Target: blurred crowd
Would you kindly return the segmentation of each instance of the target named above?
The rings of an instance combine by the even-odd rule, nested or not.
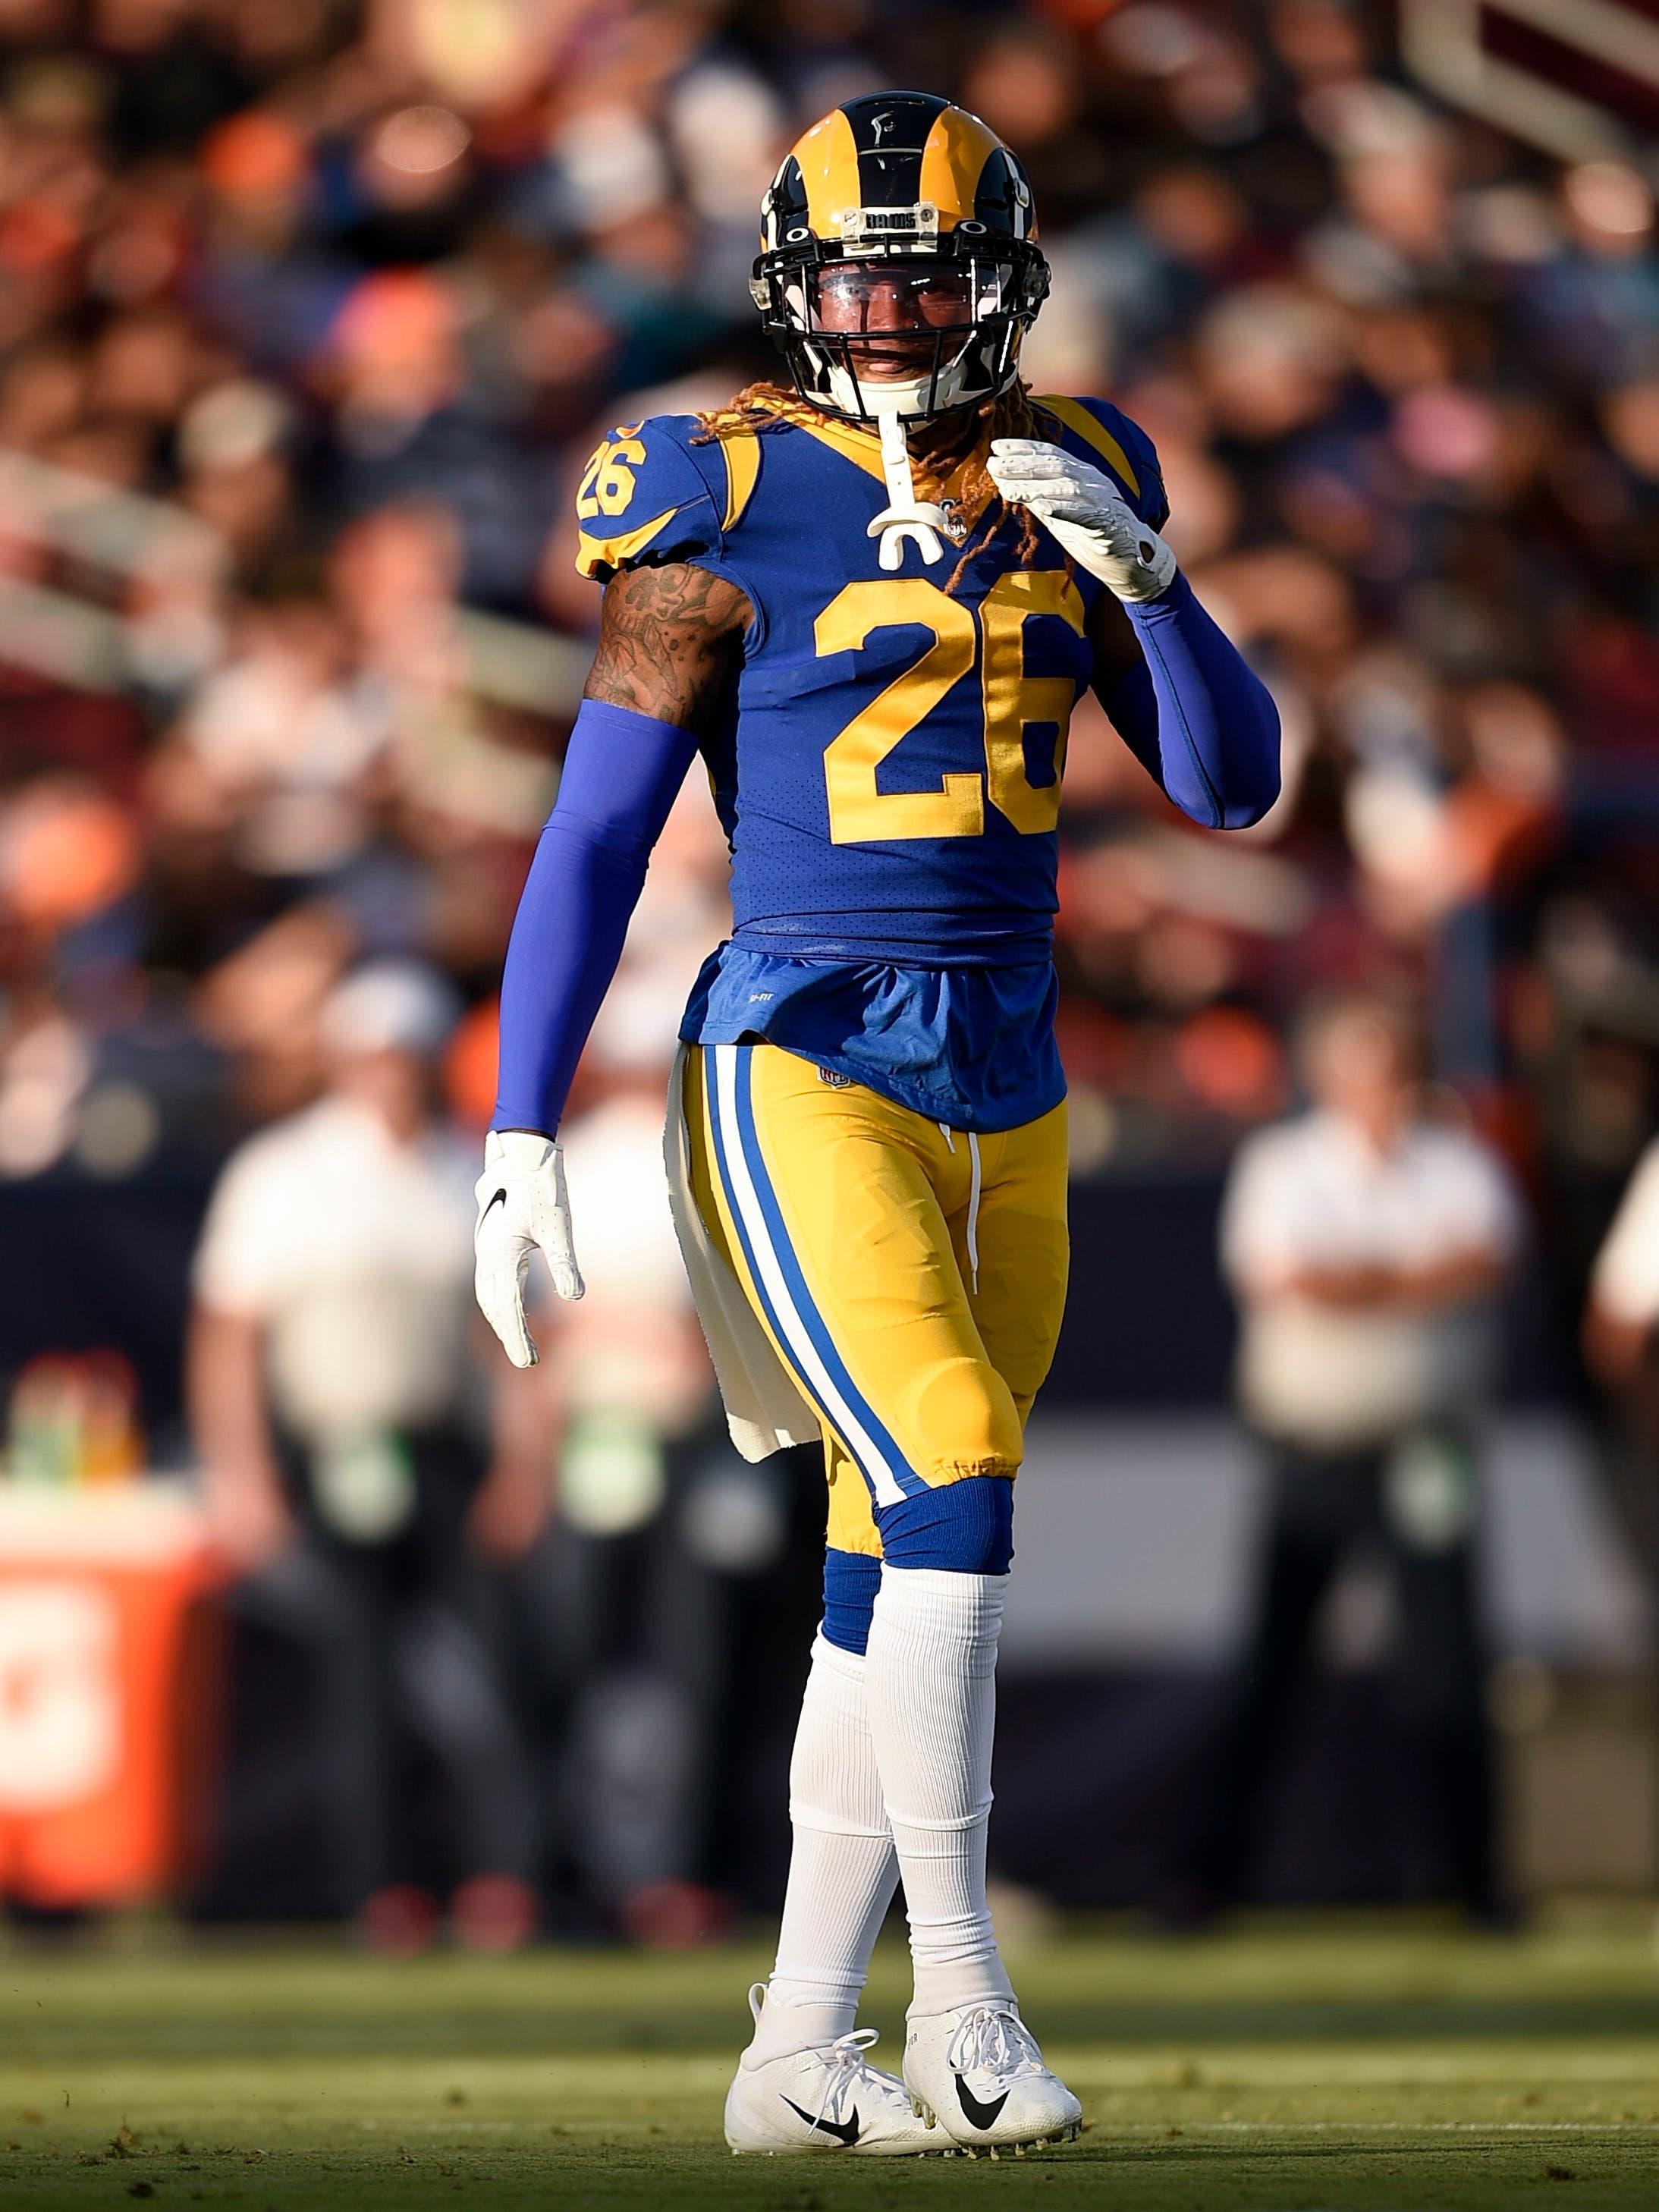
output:
[[[1018,145],[1033,173],[1055,286],[1026,353],[1035,387],[1112,394],[1158,441],[1182,561],[1272,681],[1286,724],[1285,796],[1261,830],[1219,847],[1180,826],[1091,705],[1071,747],[1061,953],[1080,1168],[1214,1159],[1289,1098],[1285,1024],[1313,991],[1384,976],[1421,982],[1434,1000],[1437,1066],[1564,1186],[1595,1185],[1590,1243],[1646,1125],[1652,913],[1642,887],[1656,820],[1653,479],[1659,475],[1659,282],[1649,178],[1615,159],[1565,167],[1431,104],[1400,76],[1386,11],[1348,0],[1050,0],[1021,8],[855,0],[0,0],[0,1174],[130,1175],[174,1151],[198,1156],[315,1092],[326,992],[360,954],[415,957],[451,979],[459,1011],[446,1080],[464,1121],[487,1109],[494,983],[517,884],[555,782],[597,596],[571,572],[570,486],[599,429],[653,408],[713,403],[765,365],[744,287],[757,198],[783,145],[830,103],[887,81],[949,89]],[[588,1073],[661,1060],[686,957],[719,934],[721,857],[707,809],[693,808]]]

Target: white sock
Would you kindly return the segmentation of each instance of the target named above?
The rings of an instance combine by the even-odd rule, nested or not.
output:
[[[897,1868],[871,1743],[865,1696],[866,1661],[818,1636],[816,1641],[792,1759],[790,1807],[793,1841],[776,1962],[745,2063],[754,2064],[828,2043],[853,2029],[871,1955],[896,1885]]]
[[[870,1731],[904,1887],[915,1974],[914,2012],[921,2015],[1013,1994],[997,1949],[986,1899],[986,1841],[989,1809],[996,1651],[1007,1577],[887,1566],[876,1597],[865,1674]]]

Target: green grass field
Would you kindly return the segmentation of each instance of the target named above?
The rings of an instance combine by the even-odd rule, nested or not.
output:
[[[94,1949],[0,1949],[0,2203],[9,2208],[114,2206],[133,2197],[267,2212],[361,2205],[374,2212],[487,2197],[502,2205],[767,2208],[767,2212],[880,2212],[1012,2195],[1050,2212],[1098,2203],[1129,2212],[1319,2212],[1659,2207],[1659,1964],[1645,1918],[1501,1939],[1470,1937],[1424,1921],[1259,1923],[1219,1939],[1182,1944],[1080,1929],[1019,1959],[1025,2009],[1085,2103],[1090,2127],[1079,2144],[1019,2162],[731,2160],[719,2138],[720,2099],[747,2019],[742,1993],[765,1963],[758,1949],[675,1959],[550,1951],[502,1963],[446,1956],[401,1966],[325,1948],[167,1948],[111,1941]],[[904,1996],[902,1954],[884,1948],[866,2013],[895,2052]]]

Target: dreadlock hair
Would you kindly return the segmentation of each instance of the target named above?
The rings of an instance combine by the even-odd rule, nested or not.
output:
[[[997,490],[986,463],[991,440],[1004,437],[1038,438],[1044,434],[1044,423],[1031,402],[1029,386],[1022,379],[971,408],[959,410],[963,418],[949,443],[912,460],[913,478],[920,497],[941,502],[951,472],[966,459],[957,505],[967,526],[961,555],[943,590],[953,595],[974,558],[994,538],[1010,515],[1018,520],[1020,533],[1016,551],[1020,567],[1032,567],[1040,548],[1036,520],[1024,507],[1007,505]],[[811,405],[793,387],[764,379],[748,385],[723,406],[700,414],[693,444],[707,444],[742,433],[761,434],[787,425],[842,420]]]

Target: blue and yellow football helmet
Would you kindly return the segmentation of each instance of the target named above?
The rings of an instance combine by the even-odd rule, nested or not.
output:
[[[752,270],[751,293],[802,396],[815,406],[866,422],[876,414],[871,386],[879,380],[881,410],[918,420],[995,396],[1015,380],[1021,342],[1048,289],[1048,267],[1038,246],[1030,185],[1018,158],[981,119],[935,95],[904,91],[864,95],[842,104],[805,132],[787,154],[762,204],[761,252]],[[903,329],[858,326],[858,271],[890,294],[896,283],[915,300]]]

